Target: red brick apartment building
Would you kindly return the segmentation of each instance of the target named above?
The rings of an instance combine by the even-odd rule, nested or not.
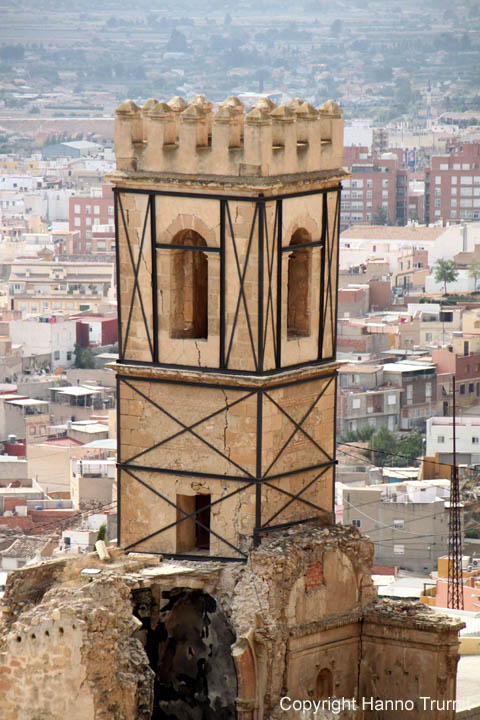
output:
[[[469,143],[456,141],[450,146],[447,154],[432,156],[431,169],[426,170],[425,199],[425,219],[426,223],[440,222],[452,224],[467,221],[480,220],[480,143]]]
[[[385,212],[387,224],[398,225],[405,225],[407,220],[408,182],[407,170],[403,166],[403,151],[399,149],[393,149],[378,156],[368,155],[368,147],[358,146],[348,146],[344,148],[343,164],[352,174],[352,178],[342,182],[344,190],[342,195],[341,218],[341,223],[344,228],[352,224],[375,224],[380,210]]]
[[[114,237],[114,204],[112,187],[108,184],[104,184],[97,192],[93,191],[89,196],[72,196],[69,200],[69,230],[78,232],[80,236],[79,254],[84,254],[102,252],[111,252],[111,242]],[[105,226],[110,226],[110,230]]]

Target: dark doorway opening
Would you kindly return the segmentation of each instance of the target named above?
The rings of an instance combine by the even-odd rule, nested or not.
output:
[[[237,677],[231,649],[235,636],[224,613],[213,597],[198,590],[164,590],[155,588],[132,591],[134,613],[142,622],[142,629],[138,631],[138,638],[143,644],[155,676],[152,720],[236,720]]]
[[[176,552],[181,553],[192,551],[208,551],[210,548],[210,528],[211,516],[210,512],[211,494],[198,494],[196,495],[177,495],[177,516],[176,537]],[[186,519],[185,513],[193,517]]]
[[[196,524],[196,545],[197,549],[210,550],[210,513],[211,495],[195,495],[195,509],[197,513],[196,518],[201,525]]]

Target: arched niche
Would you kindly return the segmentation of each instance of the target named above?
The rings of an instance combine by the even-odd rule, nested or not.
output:
[[[208,263],[207,254],[199,250],[186,248],[199,248],[208,246],[205,240],[197,231],[189,229],[178,232],[172,239],[172,245],[185,245],[185,250],[177,249],[172,252],[170,286],[170,337],[188,339],[206,339],[208,335]]]
[[[289,254],[288,261],[287,300],[287,339],[291,340],[309,336],[311,332],[310,306],[311,284],[311,248],[300,247]],[[292,247],[312,242],[312,238],[309,232],[303,228],[298,228],[293,234],[290,241]]]
[[[333,693],[333,676],[332,671],[328,668],[323,668],[318,674],[316,679],[315,686],[315,698],[319,700],[328,698],[332,697]]]

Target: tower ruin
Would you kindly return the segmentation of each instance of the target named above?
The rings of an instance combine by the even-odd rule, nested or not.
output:
[[[412,603],[377,602],[371,576],[373,544],[354,527],[333,526],[335,442],[335,329],[343,117],[332,101],[317,110],[299,100],[280,108],[263,99],[247,115],[237,98],[228,98],[213,115],[212,104],[200,96],[188,105],[178,97],[165,104],[150,99],[141,110],[129,100],[117,109],[115,193],[120,340],[118,364],[118,461],[120,549],[110,547],[110,561],[88,556],[61,558],[19,570],[9,576],[0,623],[0,716],[6,720],[64,720],[291,720],[300,716],[349,720],[423,720],[422,695],[438,704],[428,713],[432,720],[453,720],[459,623]],[[404,714],[384,703],[414,703]]]
[[[199,95],[188,105],[178,97],[166,103],[149,100],[141,110],[129,100],[117,109],[115,144],[118,170],[115,174],[120,339],[118,397],[120,543],[125,549],[185,557],[192,555],[244,560],[252,537],[255,545],[268,532],[313,518],[333,522],[335,445],[334,422],[336,387],[335,340],[340,190],[344,124],[340,108],[330,100],[318,110],[299,100],[278,108],[269,100],[261,100],[247,113],[238,98],[228,98],[214,114],[212,103]]]

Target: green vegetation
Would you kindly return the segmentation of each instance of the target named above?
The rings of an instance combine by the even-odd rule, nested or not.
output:
[[[373,225],[388,225],[388,217],[386,209],[379,205],[373,214]]]
[[[380,467],[391,466],[406,467],[414,464],[423,453],[423,436],[419,433],[413,432],[403,435],[398,435],[392,432],[386,427],[381,427],[378,432],[373,435],[370,440],[369,445],[371,452],[371,458],[375,465]]]
[[[476,261],[477,262],[472,262],[468,273],[469,277],[473,278],[475,282],[475,289],[477,289],[478,281],[480,278],[480,262]]]
[[[82,348],[79,344],[75,344],[74,355],[75,353],[75,367],[83,369],[91,369],[95,368],[95,363],[94,356],[90,348]]]
[[[345,435],[341,437],[341,442],[368,442],[372,436],[375,432],[375,427],[368,425],[354,431],[348,431]]]
[[[435,271],[435,282],[442,282],[444,285],[444,291],[447,295],[447,284],[450,283],[455,282],[458,276],[458,271],[453,260],[438,259],[434,265]]]

